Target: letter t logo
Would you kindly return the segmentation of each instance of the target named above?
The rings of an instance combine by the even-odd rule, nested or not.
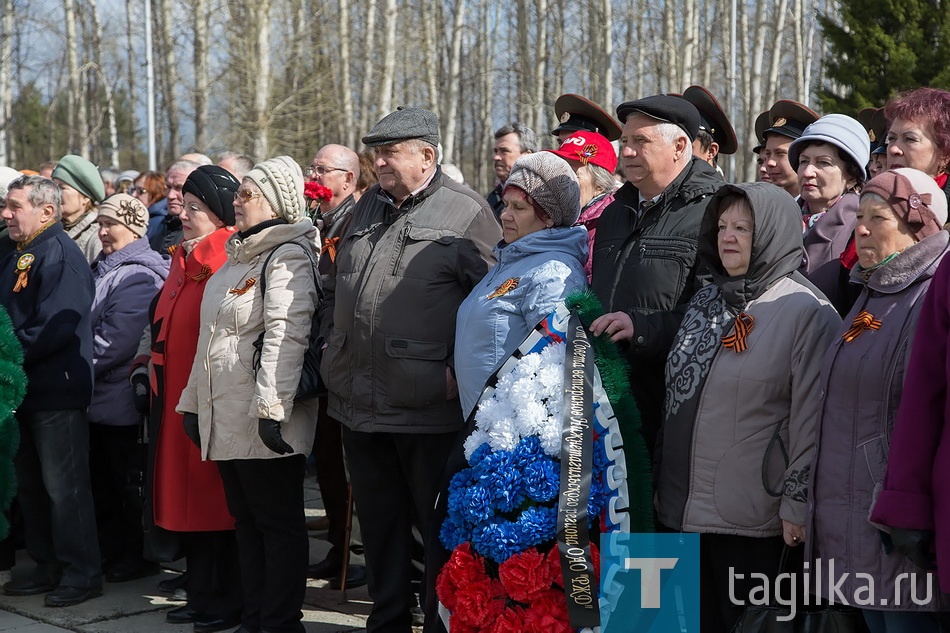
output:
[[[675,558],[625,558],[625,569],[638,569],[641,573],[641,608],[657,609],[661,608],[661,570],[670,570],[674,568],[679,559]]]

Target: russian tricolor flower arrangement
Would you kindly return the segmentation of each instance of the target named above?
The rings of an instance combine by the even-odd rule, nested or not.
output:
[[[475,428],[464,443],[467,466],[452,478],[440,539],[452,555],[437,577],[436,594],[449,614],[449,633],[564,633],[595,628],[599,622],[599,552],[592,531],[652,531],[651,492],[649,462],[629,384],[626,365],[608,338],[589,338],[585,327],[603,312],[598,302],[589,292],[574,293],[541,322],[495,374],[481,395],[475,414]]]

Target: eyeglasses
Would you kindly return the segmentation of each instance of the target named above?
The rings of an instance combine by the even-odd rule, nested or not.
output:
[[[335,171],[348,171],[347,169],[321,166],[322,165],[314,166],[310,165],[304,172],[304,174],[307,178],[311,178],[316,175],[321,177],[326,175],[327,173]]]
[[[238,190],[234,194],[235,198],[241,198],[242,201],[246,203],[257,197],[263,196],[262,192],[253,191],[247,188],[243,188]]]
[[[143,195],[147,193],[147,191],[145,188],[138,186],[133,186],[128,189],[129,195]]]

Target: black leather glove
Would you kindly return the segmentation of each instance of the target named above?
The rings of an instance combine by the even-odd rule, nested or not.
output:
[[[294,452],[293,448],[283,440],[280,430],[280,423],[274,420],[261,418],[259,421],[259,436],[267,448],[279,454],[289,454]]]
[[[199,429],[198,415],[194,413],[183,413],[183,428],[185,433],[200,451],[201,449],[201,443]]]
[[[932,549],[934,538],[934,532],[930,530],[917,530],[892,528],[890,536],[894,549],[920,568],[928,570],[936,569],[935,556]]]
[[[149,378],[147,373],[140,372],[132,375],[130,381],[133,391],[134,405],[137,412],[144,416],[148,416],[150,409],[150,391]]]

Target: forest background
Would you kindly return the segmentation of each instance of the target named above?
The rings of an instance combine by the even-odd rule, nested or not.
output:
[[[335,141],[362,150],[359,140],[376,121],[399,105],[432,108],[441,119],[444,161],[458,165],[470,185],[485,193],[492,185],[492,131],[505,122],[520,121],[537,131],[546,147],[553,146],[554,100],[565,91],[583,94],[612,111],[619,102],[661,92],[680,92],[692,83],[706,86],[732,116],[740,146],[731,180],[750,180],[753,175],[753,124],[757,115],[779,98],[795,99],[819,111],[854,113],[862,107],[878,106],[898,91],[921,85],[950,86],[950,47],[943,0],[683,0],[151,0],[158,169],[186,151],[247,153],[256,159],[287,153],[306,166],[319,146]],[[145,0],[0,0],[0,163],[27,169],[70,152],[82,154],[101,166],[146,169],[146,109]],[[735,99],[728,98],[734,76]]]

